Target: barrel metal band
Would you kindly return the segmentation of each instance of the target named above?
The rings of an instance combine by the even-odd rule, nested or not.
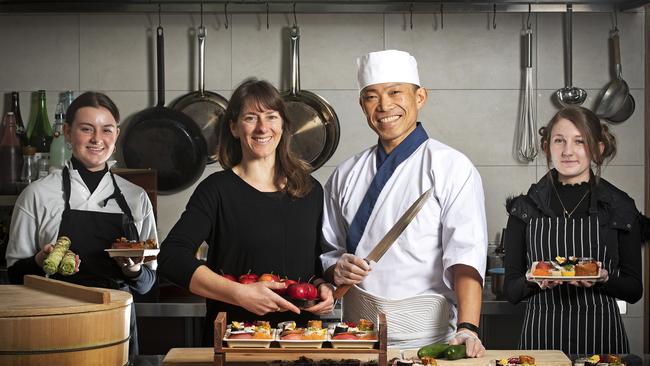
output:
[[[104,344],[84,347],[79,348],[61,349],[44,350],[22,351],[10,351],[0,350],[0,356],[5,355],[24,355],[47,354],[58,353],[73,352],[84,351],[96,349],[112,347],[113,346],[127,342],[130,338],[130,336],[122,340],[111,343]]]

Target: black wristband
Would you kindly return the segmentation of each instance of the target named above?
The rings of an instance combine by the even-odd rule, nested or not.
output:
[[[479,334],[479,327],[475,325],[468,322],[457,323],[457,330],[463,328],[471,331],[477,333],[475,334]]]

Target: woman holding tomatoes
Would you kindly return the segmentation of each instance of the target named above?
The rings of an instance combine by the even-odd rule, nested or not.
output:
[[[643,291],[641,257],[641,217],[632,199],[625,193],[601,177],[600,172],[604,161],[612,158],[617,150],[615,138],[593,112],[581,107],[568,107],[559,111],[541,131],[541,144],[549,165],[554,167],[538,182],[530,187],[528,193],[510,200],[507,205],[509,216],[505,237],[505,292],[509,302],[516,303],[528,299],[520,343],[521,349],[559,349],[568,354],[588,354],[629,353],[629,344],[616,301],[617,298],[632,303],[640,299]],[[576,279],[561,281],[556,278],[535,282],[525,274],[534,261],[555,261],[557,257],[590,257],[603,264],[595,280]]]
[[[268,281],[250,281],[249,273],[261,274],[266,273],[306,282],[314,275],[319,276],[322,268],[319,259],[323,194],[321,185],[309,174],[310,166],[296,157],[290,150],[291,126],[283,100],[276,88],[266,81],[247,79],[234,92],[218,129],[219,146],[218,153],[220,163],[224,170],[211,175],[199,184],[189,201],[184,212],[164,242],[158,258],[160,273],[177,284],[207,299],[207,310],[203,341],[205,346],[213,345],[213,322],[218,312],[226,311],[230,320],[248,321],[261,319],[276,322],[288,320],[305,321],[319,314],[331,313],[333,307],[332,287],[322,280],[316,280],[319,302],[315,305],[301,310],[279,294],[286,288],[278,277],[266,276]],[[205,241],[209,246],[207,264],[195,259],[197,248]],[[224,274],[243,276],[245,284],[228,279]]]

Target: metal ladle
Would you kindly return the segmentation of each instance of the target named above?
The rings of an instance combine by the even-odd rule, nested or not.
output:
[[[563,106],[570,105],[580,105],[585,101],[587,94],[585,90],[572,85],[572,5],[567,3],[567,10],[564,17],[565,29],[564,35],[565,51],[564,58],[565,80],[565,87],[557,90],[555,94],[558,100]]]
[[[622,122],[614,116],[624,109],[622,113],[623,117],[630,108],[634,109],[634,101],[630,99],[629,89],[628,85],[622,77],[622,71],[620,51],[619,30],[615,29],[612,34],[611,39],[615,65],[615,77],[607,86],[604,90],[595,112],[599,117],[607,119],[614,118],[614,122]]]

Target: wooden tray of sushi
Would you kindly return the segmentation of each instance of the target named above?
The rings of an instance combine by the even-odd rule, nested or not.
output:
[[[225,312],[219,312],[214,322],[215,335],[214,354],[215,352],[214,363],[217,366],[225,366],[228,354],[237,354],[238,361],[241,361],[241,357],[249,354],[257,360],[261,357],[264,361],[283,360],[294,360],[301,356],[311,357],[326,356],[333,359],[340,358],[350,358],[356,355],[373,356],[371,357],[377,360],[379,366],[387,366],[387,336],[386,319],[385,314],[380,312],[377,321],[377,336],[378,340],[375,344],[373,348],[337,348],[333,347],[331,342],[323,341],[320,348],[302,347],[298,344],[293,345],[290,347],[281,347],[278,341],[271,342],[268,348],[252,347],[243,347],[240,344],[235,347],[231,347],[228,342],[224,340],[228,332],[227,323],[227,317]]]

